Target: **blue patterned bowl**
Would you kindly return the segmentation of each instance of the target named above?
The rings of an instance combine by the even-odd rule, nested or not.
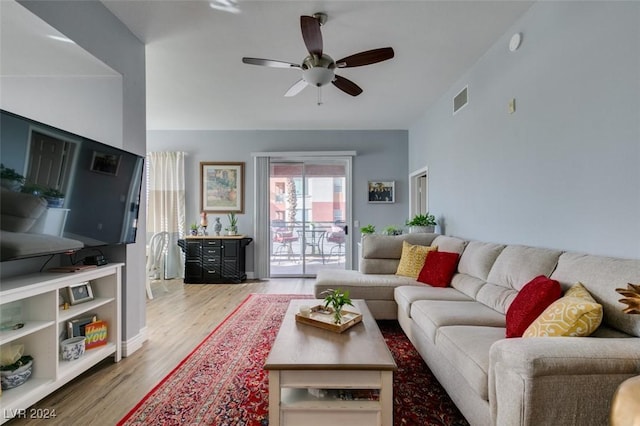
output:
[[[0,374],[1,387],[3,391],[4,390],[11,389],[21,385],[32,375],[33,360],[13,371],[1,371]]]
[[[84,354],[85,350],[85,336],[79,336],[68,339],[61,341],[61,356],[62,360],[67,361],[74,360],[80,358]]]

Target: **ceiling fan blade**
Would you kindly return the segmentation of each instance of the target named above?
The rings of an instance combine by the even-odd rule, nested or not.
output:
[[[308,85],[307,82],[302,79],[300,79],[292,86],[287,91],[284,96],[287,97],[291,97],[296,95],[299,93]]]
[[[343,77],[336,75],[334,81],[333,79],[332,84],[341,90],[348,94],[352,96],[357,96],[363,92],[363,91],[358,85],[351,81]]]
[[[390,59],[394,57],[394,50],[390,47],[386,47],[362,52],[352,55],[336,61],[336,65],[341,68],[350,67],[357,67],[376,63]]]
[[[302,35],[305,44],[309,53],[318,57],[322,56],[323,47],[323,43],[319,20],[317,18],[310,16],[301,16],[300,20]]]
[[[277,60],[263,59],[259,58],[243,57],[242,60],[243,63],[247,64],[271,67],[278,68],[301,68],[301,65]]]

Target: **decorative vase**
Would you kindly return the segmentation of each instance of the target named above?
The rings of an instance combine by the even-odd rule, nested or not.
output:
[[[12,389],[25,383],[32,373],[33,361],[34,360],[30,360],[24,365],[15,370],[11,371],[1,371],[1,386],[2,390]]]
[[[198,229],[192,229],[190,232],[192,236],[197,236],[198,231],[196,230]]]
[[[59,197],[44,196],[45,200],[47,201],[49,209],[50,208],[61,208],[63,207],[65,198]]]

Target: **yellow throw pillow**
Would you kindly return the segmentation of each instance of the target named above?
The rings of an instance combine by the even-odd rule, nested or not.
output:
[[[564,295],[566,297],[576,297],[585,299],[595,303],[597,303],[593,297],[583,285],[581,282],[577,282],[577,283],[567,290]]]
[[[408,277],[417,278],[424,265],[426,257],[430,251],[437,251],[437,246],[428,246],[414,245],[403,241],[403,245],[401,257],[396,273],[396,275],[406,276]]]
[[[602,321],[603,315],[602,305],[598,304],[588,292],[581,283],[577,283],[568,290],[563,297],[550,305],[523,333],[523,337],[541,337],[562,336],[583,337],[588,336],[596,330]]]

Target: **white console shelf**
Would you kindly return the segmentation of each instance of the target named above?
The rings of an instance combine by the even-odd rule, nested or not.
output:
[[[0,399],[3,415],[0,419],[0,424],[7,421],[68,382],[107,357],[113,356],[115,363],[121,360],[121,272],[123,264],[112,264],[80,272],[68,273],[39,273],[10,278],[0,282],[0,311],[20,311],[20,321],[24,326],[16,330],[0,331],[0,346],[15,344],[24,344],[24,355],[30,355],[34,358],[32,375],[23,385],[7,390],[3,390]],[[71,361],[60,360],[59,340],[66,337],[67,321],[95,313],[99,319],[108,322],[108,344],[86,351],[81,358]],[[65,311],[60,305],[60,294],[66,295],[66,287],[86,281],[90,282],[94,297],[93,300],[75,305]]]

